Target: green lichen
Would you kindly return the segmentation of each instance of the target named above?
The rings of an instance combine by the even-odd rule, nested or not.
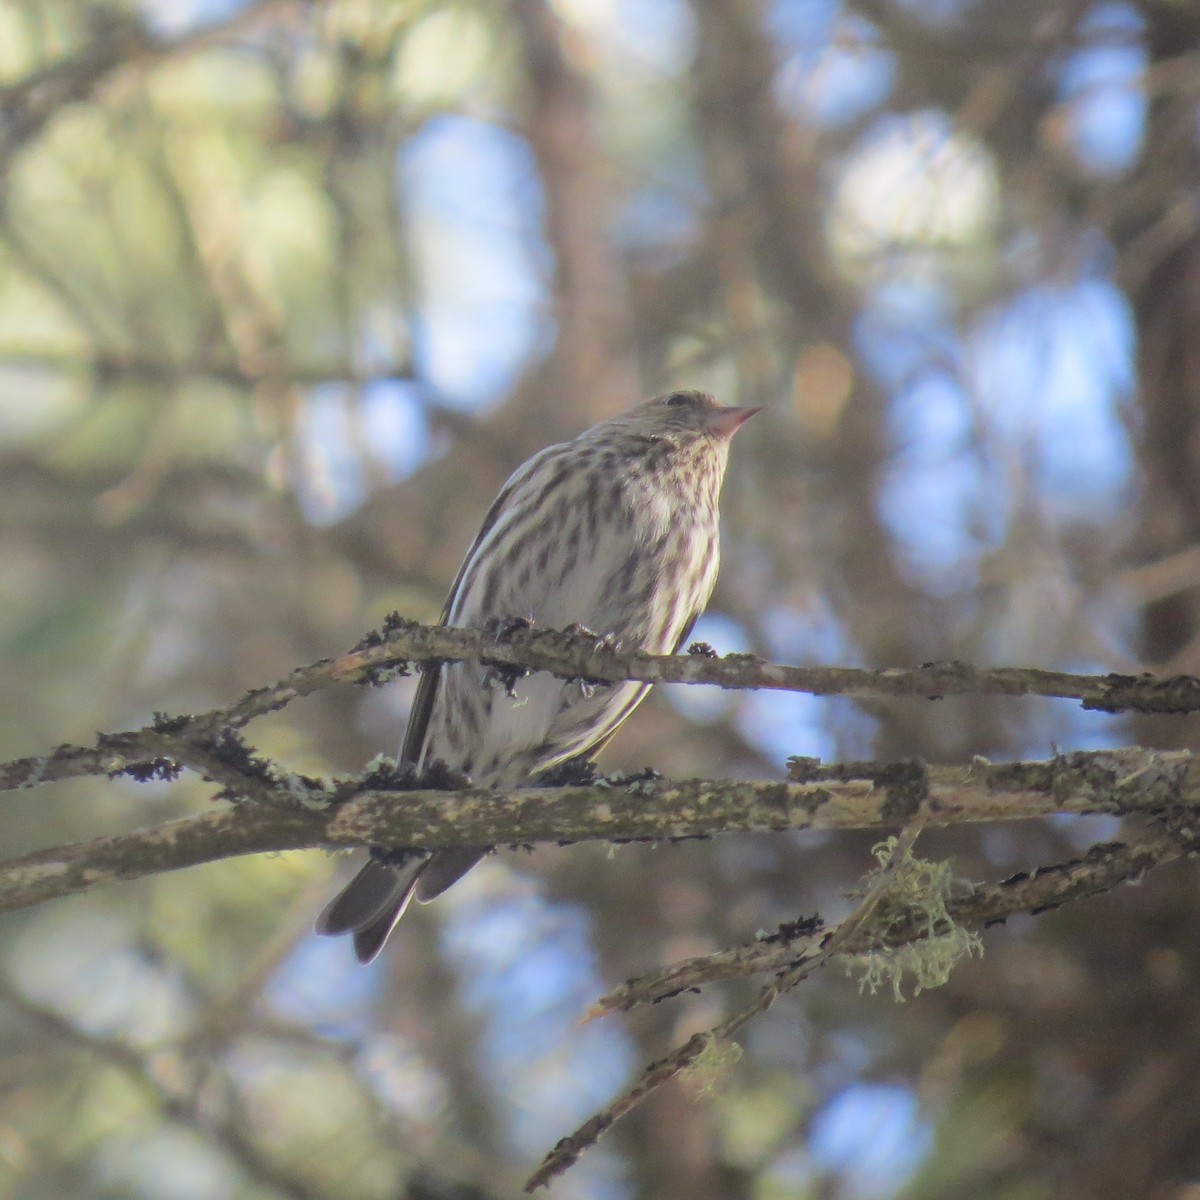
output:
[[[690,1079],[699,1095],[706,1096],[714,1093],[718,1082],[725,1070],[735,1064],[742,1058],[743,1050],[738,1043],[721,1040],[709,1034],[704,1050],[685,1069],[684,1074]]]
[[[877,919],[878,945],[864,954],[846,957],[847,974],[859,973],[859,989],[874,994],[890,983],[895,1001],[904,1003],[904,982],[911,981],[913,996],[946,983],[954,967],[963,959],[983,952],[982,940],[976,933],[957,924],[949,913],[948,903],[953,893],[972,886],[954,876],[950,862],[933,862],[908,854],[893,865],[898,840],[893,836],[871,849],[879,864],[866,881],[887,869],[891,875],[884,904]],[[903,929],[911,935],[902,945],[888,946],[889,935]]]

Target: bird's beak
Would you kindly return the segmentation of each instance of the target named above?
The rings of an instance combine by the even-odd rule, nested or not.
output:
[[[746,421],[761,410],[761,405],[750,407],[724,407],[713,410],[706,417],[707,428],[715,436],[723,440],[729,440]]]

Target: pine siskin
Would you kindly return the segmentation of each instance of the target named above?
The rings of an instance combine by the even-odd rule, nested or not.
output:
[[[451,626],[481,628],[491,621],[526,617],[550,629],[580,625],[616,639],[624,649],[674,654],[711,596],[719,565],[718,500],[732,435],[758,408],[723,407],[703,391],[682,391],[659,397],[534,455],[514,473],[492,505],[450,591],[441,620]],[[587,760],[598,753],[644,697],[649,686],[635,682],[595,685],[560,680],[545,672],[522,677],[509,696],[475,663],[463,662],[424,672],[418,687],[400,757],[421,766],[439,759],[482,785],[505,789],[525,784],[568,760]],[[476,863],[488,849],[376,850],[363,868],[323,911],[315,924],[320,934],[353,933],[356,955],[363,964],[376,957],[412,896],[424,903],[436,897]]]

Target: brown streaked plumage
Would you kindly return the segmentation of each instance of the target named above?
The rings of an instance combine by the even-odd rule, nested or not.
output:
[[[514,472],[491,507],[449,593],[441,622],[459,627],[482,627],[490,620],[528,618],[550,629],[579,625],[616,638],[624,648],[672,654],[686,638],[712,592],[719,564],[718,499],[732,435],[758,409],[722,407],[706,392],[682,391],[656,398],[535,455]],[[535,673],[518,680],[511,697],[476,663],[457,663],[424,673],[417,690],[400,759],[422,766],[439,759],[485,786],[511,789],[569,760],[590,759],[599,752],[646,694],[649,685],[632,683],[592,686]],[[353,933],[356,954],[364,964],[376,956],[412,896],[425,903],[443,892],[487,852],[487,847],[436,851],[375,849],[366,865],[320,914],[315,927],[321,934]]]

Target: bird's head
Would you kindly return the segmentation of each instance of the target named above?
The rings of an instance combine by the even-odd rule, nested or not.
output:
[[[661,395],[597,426],[590,433],[603,430],[642,441],[662,444],[679,449],[724,448],[741,425],[758,411],[760,407],[733,407],[720,405],[710,393],[696,390],[680,390]]]

